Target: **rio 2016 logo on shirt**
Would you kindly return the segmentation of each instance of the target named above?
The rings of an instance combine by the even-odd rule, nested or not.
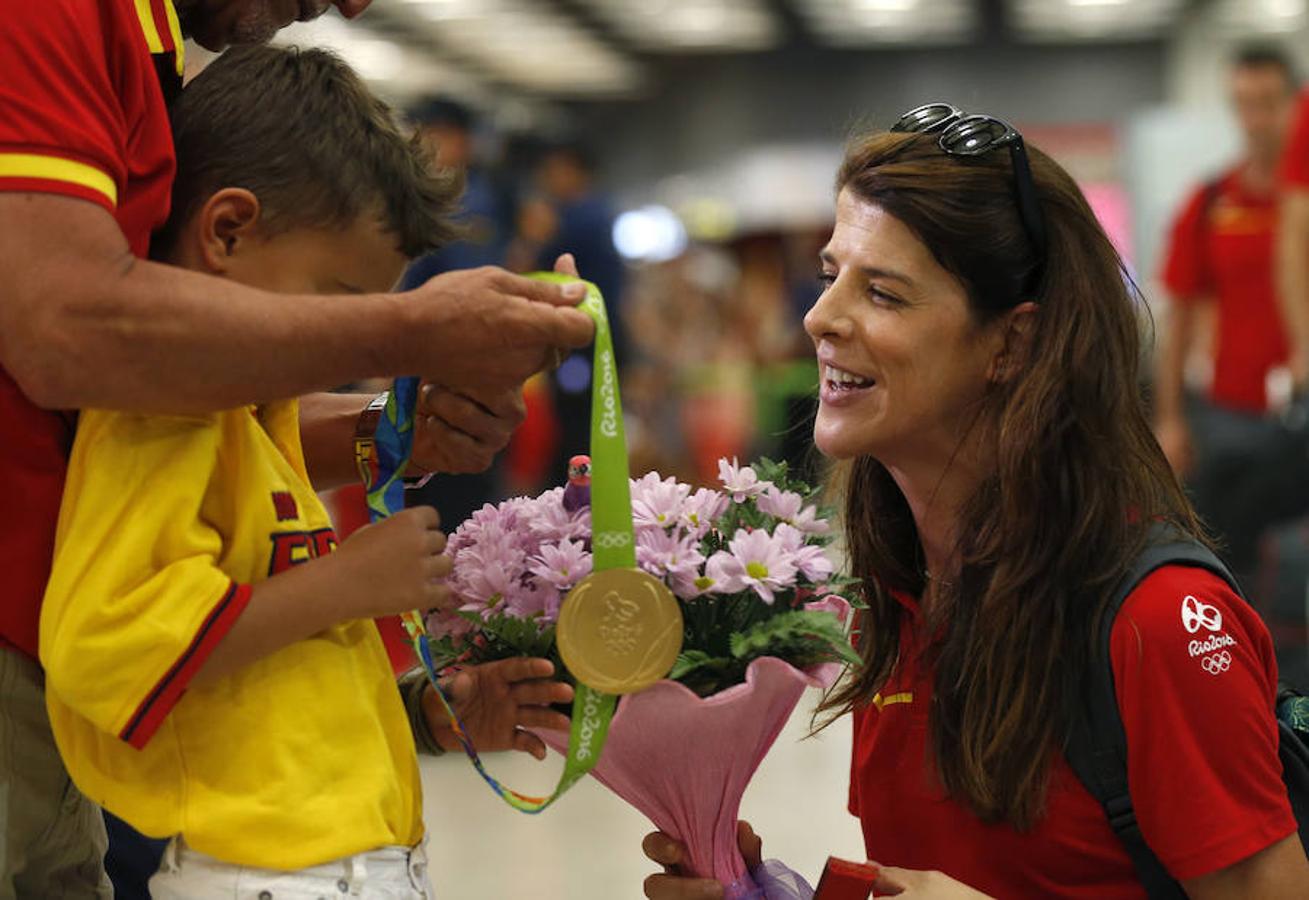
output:
[[[1202,602],[1192,595],[1188,595],[1183,598],[1181,609],[1181,616],[1183,624],[1188,633],[1195,634],[1202,626],[1213,633],[1222,629],[1222,619],[1221,612],[1215,607]]]
[[[1237,641],[1229,634],[1220,632],[1223,623],[1221,611],[1214,606],[1204,603],[1192,595],[1185,595],[1181,605],[1181,620],[1187,633],[1194,634],[1203,628],[1212,633],[1203,639],[1192,639],[1188,645],[1188,652],[1191,658],[1201,657],[1201,668],[1210,675],[1218,675],[1229,670],[1233,661],[1231,654],[1226,648],[1236,646]]]

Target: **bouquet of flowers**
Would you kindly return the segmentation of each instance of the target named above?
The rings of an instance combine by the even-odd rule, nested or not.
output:
[[[602,754],[592,774],[651,818],[660,829],[686,842],[695,873],[727,883],[730,896],[747,896],[752,886],[735,843],[736,814],[744,789],[807,686],[830,686],[843,664],[859,662],[847,636],[848,603],[835,593],[851,581],[837,575],[825,549],[831,541],[831,511],[817,505],[817,491],[789,475],[786,464],[763,460],[751,466],[720,460],[721,489],[696,488],[653,473],[630,482],[638,566],[666,583],[680,603],[684,624],[683,649],[667,679],[621,700]],[[455,611],[434,614],[427,622],[433,660],[438,668],[525,655],[551,657],[563,673],[553,634],[563,598],[591,569],[589,491],[584,466],[570,467],[569,484],[533,498],[517,498],[482,508],[450,535],[447,551],[454,563],[449,583],[462,603]],[[559,751],[567,744],[567,735],[547,733],[542,737]]]

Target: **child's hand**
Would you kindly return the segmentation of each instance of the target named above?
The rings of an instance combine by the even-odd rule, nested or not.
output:
[[[570,726],[568,717],[550,708],[551,704],[572,702],[573,690],[569,685],[550,679],[554,672],[554,665],[546,659],[514,658],[469,667],[442,681],[446,694],[477,749],[486,752],[512,749],[529,753],[538,759],[545,758],[547,748],[540,738],[525,729],[544,728],[567,732]],[[424,717],[435,741],[445,750],[459,750],[460,746],[437,698],[429,687],[423,698]]]
[[[340,598],[346,618],[372,618],[415,610],[441,608],[449,604],[450,590],[441,582],[452,570],[452,560],[442,555],[447,539],[439,529],[439,516],[431,506],[419,506],[404,510],[381,522],[361,528],[344,541],[335,552],[323,558],[323,562],[333,567],[331,584],[333,593]]]

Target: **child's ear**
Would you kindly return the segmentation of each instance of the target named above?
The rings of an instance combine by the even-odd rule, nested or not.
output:
[[[229,187],[221,189],[210,196],[201,209],[197,219],[201,256],[206,267],[212,274],[222,275],[228,272],[234,257],[242,251],[257,234],[261,211],[258,199],[250,190]]]

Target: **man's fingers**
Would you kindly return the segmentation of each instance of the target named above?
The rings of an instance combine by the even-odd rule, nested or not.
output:
[[[554,675],[554,665],[550,660],[539,658],[517,657],[488,664],[495,667],[496,674],[506,682],[520,682],[530,680],[549,678]]]
[[[750,824],[745,821],[738,821],[737,831],[738,846],[749,869],[754,869],[762,863],[762,840],[754,833]]]
[[[546,757],[548,748],[540,738],[529,732],[519,728],[515,733],[513,744],[514,749],[523,752],[528,753],[538,760],[542,760]]]
[[[651,900],[724,900],[724,887],[716,881],[701,879],[689,879],[678,876],[665,874],[656,874],[648,877],[643,884],[645,896]]]
[[[519,682],[510,689],[510,696],[519,706],[548,706],[552,704],[568,702],[572,700],[573,692],[570,686],[562,682],[543,680]]]
[[[490,280],[491,286],[502,293],[553,306],[574,307],[586,296],[586,286],[579,281],[561,284],[528,278],[497,269]]]
[[[547,729],[560,732],[568,732],[570,728],[570,718],[548,707],[536,705],[518,707],[517,725],[524,728],[541,729]]]
[[[676,867],[683,861],[684,849],[681,844],[662,832],[653,832],[646,835],[642,843],[642,850],[648,858],[657,863],[666,867]]]
[[[582,348],[593,342],[595,335],[595,324],[588,314],[574,308],[563,308],[553,310],[555,324],[553,345],[560,347]]]
[[[465,434],[481,443],[498,443],[506,438],[515,423],[508,423],[498,417],[480,403],[455,393],[442,392],[430,402],[431,414],[448,426]]]
[[[489,390],[467,389],[455,393],[477,406],[489,414],[510,423],[515,426],[521,423],[526,414],[526,405],[521,385],[509,389]]]
[[[559,256],[556,261],[554,267],[555,272],[577,277],[579,274],[573,254],[569,253],[564,253]]]

